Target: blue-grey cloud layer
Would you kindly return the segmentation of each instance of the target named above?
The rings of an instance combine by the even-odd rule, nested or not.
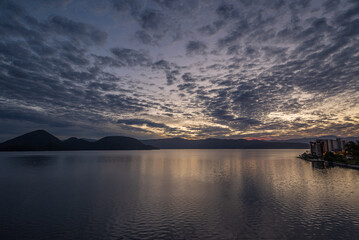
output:
[[[107,1],[34,1],[31,7],[27,1],[9,1],[1,0],[0,5],[0,119],[2,138],[36,128],[46,128],[62,136],[79,135],[101,136],[108,133],[129,135],[142,138],[172,136],[197,137],[270,137],[326,134],[359,135],[359,1],[348,0],[234,1],[115,0]]]

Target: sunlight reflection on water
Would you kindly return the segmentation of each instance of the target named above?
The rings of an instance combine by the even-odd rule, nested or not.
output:
[[[304,150],[161,150],[157,151],[102,151],[15,153],[0,153],[0,239],[40,239],[189,239],[193,238],[210,239],[289,239],[317,238],[322,239],[359,239],[359,191],[357,187],[359,180],[359,171],[339,168],[323,169],[314,168],[308,163],[295,157]]]

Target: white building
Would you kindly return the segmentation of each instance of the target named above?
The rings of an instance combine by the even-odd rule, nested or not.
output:
[[[312,155],[319,156],[319,157],[325,155],[325,153],[330,152],[341,152],[345,150],[345,141],[339,138],[335,139],[337,140],[327,139],[318,139],[314,142],[310,142],[311,152]]]

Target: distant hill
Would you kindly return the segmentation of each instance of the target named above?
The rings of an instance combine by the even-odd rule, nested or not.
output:
[[[309,144],[303,143],[281,142],[275,142],[256,140],[234,139],[215,139],[193,140],[188,140],[180,138],[169,138],[167,139],[162,139],[142,140],[143,143],[162,149],[305,149],[309,148]]]
[[[333,135],[326,135],[324,136],[313,137],[307,138],[299,138],[295,139],[281,140],[271,140],[271,142],[285,142],[302,143],[308,143],[309,145],[309,142],[314,141],[317,139],[333,139],[333,140],[337,138],[341,138],[345,140],[346,142],[359,140],[359,137],[341,137]]]
[[[149,146],[144,144],[138,140],[130,137],[117,136],[105,137],[96,141],[91,142],[73,137],[63,141],[52,135],[44,130],[37,130],[20,136],[9,140],[5,142],[0,144],[0,151],[42,151],[65,150],[147,150],[156,149],[155,147]]]
[[[83,139],[80,139],[75,137],[71,137],[71,138],[64,140],[62,144],[63,149],[70,150],[91,150],[92,148],[92,143]]]
[[[200,140],[189,140],[181,138],[155,139],[140,141],[134,138],[119,136],[110,136],[99,139],[100,140],[81,139],[74,137],[62,141],[44,130],[37,130],[9,140],[0,144],[0,151],[42,151],[65,150],[140,150],[163,149],[305,149],[309,148],[309,142],[318,139],[334,139],[338,137],[332,135],[309,138],[303,138],[284,140],[273,140],[269,141],[257,140],[233,139],[220,139],[212,138]],[[342,138],[348,141],[359,139],[354,137]]]
[[[9,140],[1,144],[0,145],[0,150],[4,151],[34,151],[55,150],[59,150],[62,146],[62,141],[44,130],[37,130],[32,132],[28,133]]]
[[[95,146],[96,150],[148,150],[155,149],[154,147],[147,145],[144,144],[138,140],[133,138],[120,136],[108,136],[110,137],[106,137],[102,138],[95,142],[91,143]]]

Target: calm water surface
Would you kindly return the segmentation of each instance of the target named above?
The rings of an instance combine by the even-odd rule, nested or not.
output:
[[[302,150],[161,150],[157,151],[101,151],[0,153],[0,239],[257,239],[359,239],[359,171],[339,168],[323,169],[312,168],[311,163],[295,158]]]

